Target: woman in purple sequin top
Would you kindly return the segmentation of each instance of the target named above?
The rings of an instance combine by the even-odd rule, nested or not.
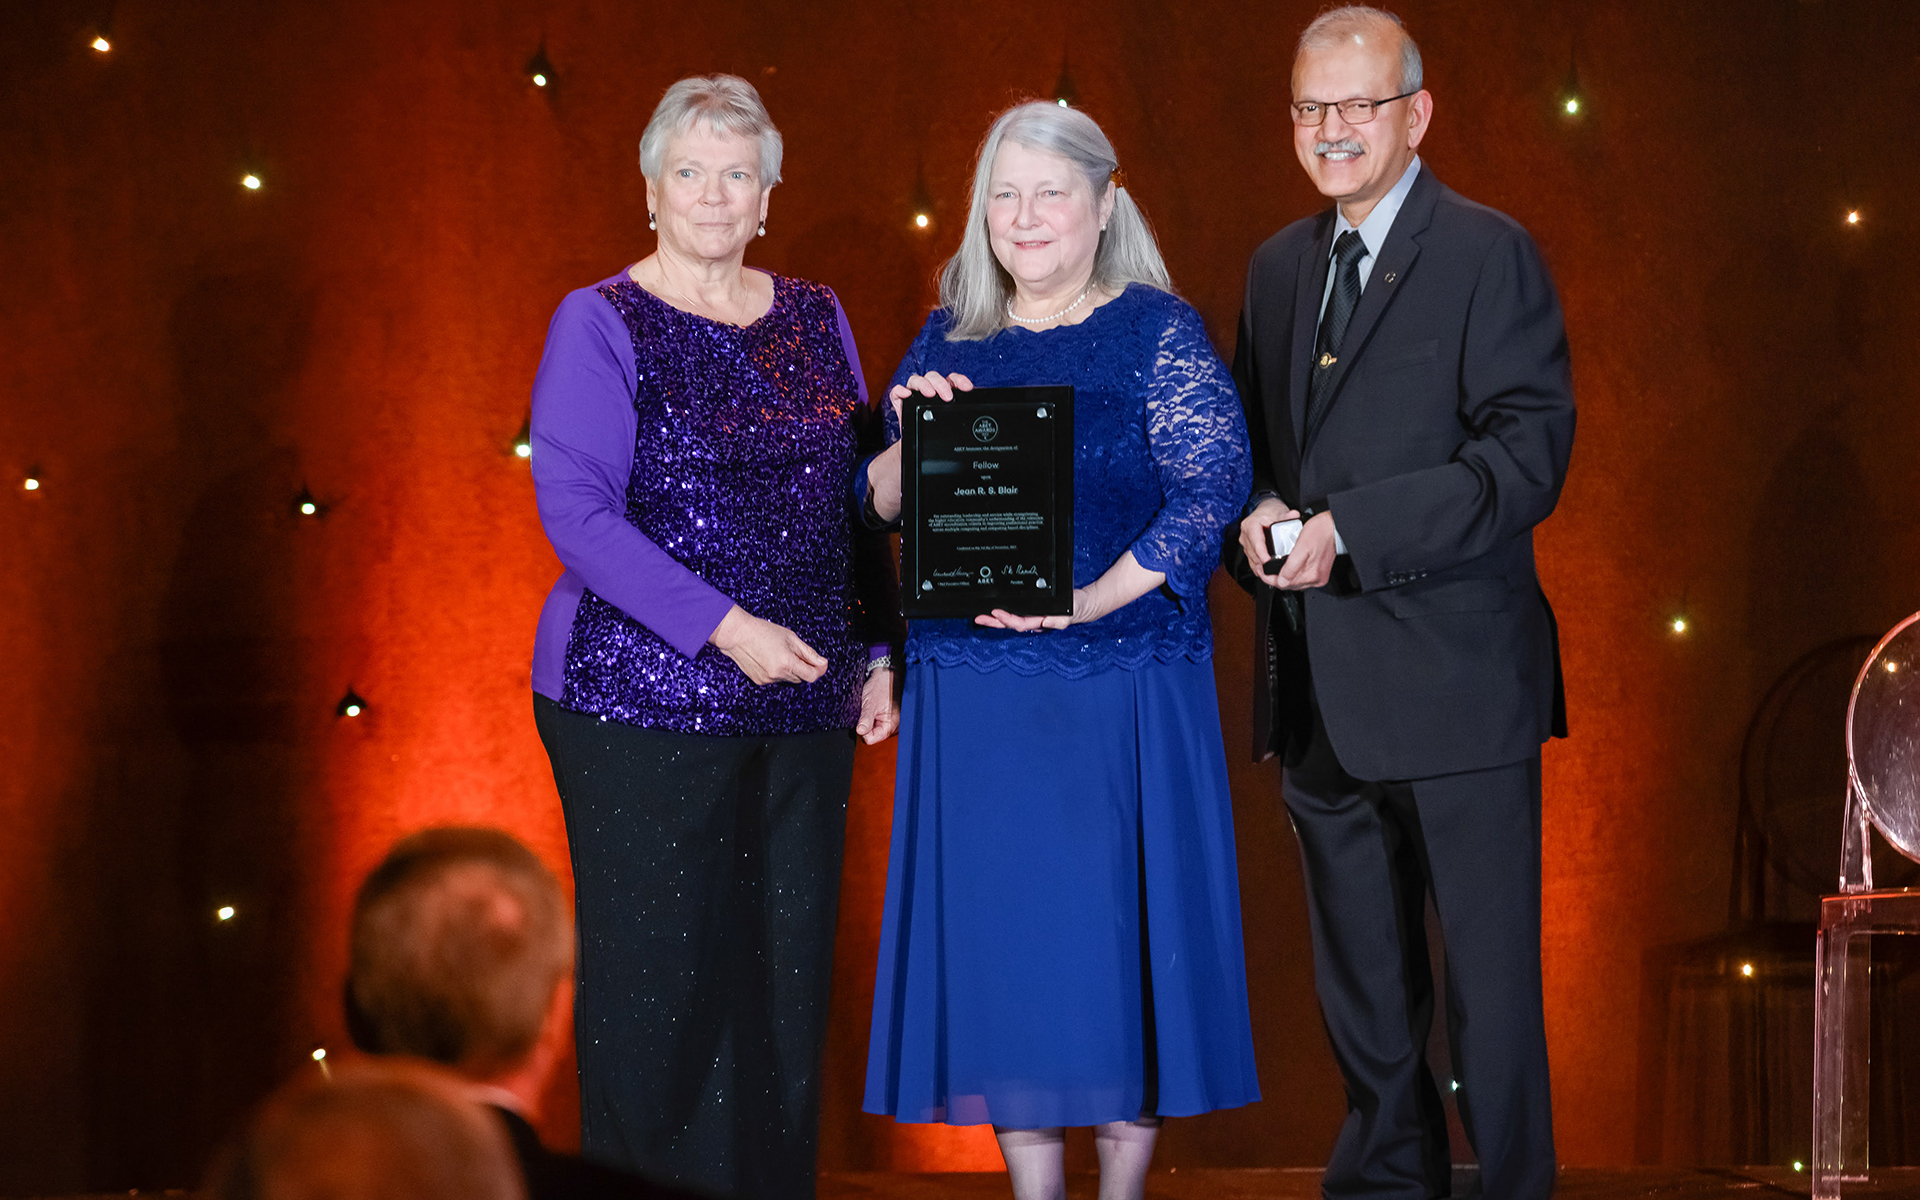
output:
[[[682,80],[666,92],[640,143],[656,252],[619,275],[568,295],[554,317],[534,390],[531,460],[542,523],[565,569],[540,615],[533,670],[535,713],[565,811],[575,881],[579,944],[576,1014],[585,1155],[703,1190],[764,1200],[812,1197],[819,1072],[855,734],[876,743],[895,729],[886,558],[859,524],[849,488],[866,396],[847,320],[827,287],[744,268],[744,249],[764,227],[782,145],[751,85],[729,75]]]

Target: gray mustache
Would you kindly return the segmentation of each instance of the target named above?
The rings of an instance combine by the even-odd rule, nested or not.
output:
[[[1356,154],[1364,153],[1364,147],[1355,139],[1344,139],[1336,142],[1319,141],[1314,144],[1314,153],[1320,155],[1333,151],[1343,151]]]

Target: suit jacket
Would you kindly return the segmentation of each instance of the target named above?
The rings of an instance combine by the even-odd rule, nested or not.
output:
[[[1335,752],[1348,772],[1366,780],[1423,778],[1521,761],[1565,728],[1555,621],[1536,577],[1531,530],[1553,511],[1565,477],[1575,425],[1567,341],[1555,289],[1531,237],[1515,222],[1442,186],[1423,163],[1371,269],[1329,381],[1330,397],[1314,430],[1306,427],[1307,390],[1336,217],[1333,209],[1291,224],[1258,248],[1250,265],[1233,367],[1253,443],[1256,491],[1273,491],[1293,508],[1329,509],[1347,547],[1330,585],[1304,594],[1304,613],[1288,614],[1273,590],[1253,579],[1230,529],[1226,559],[1235,577],[1257,596],[1254,757],[1297,752],[1307,737],[1309,685]]]
[[[535,1130],[523,1117],[505,1107],[493,1107],[505,1125],[522,1168],[529,1200],[712,1200],[703,1193],[659,1183],[568,1154],[551,1151],[541,1143]]]

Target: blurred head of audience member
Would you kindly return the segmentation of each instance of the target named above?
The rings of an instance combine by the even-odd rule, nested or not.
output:
[[[287,1086],[271,1097],[216,1161],[204,1194],[214,1200],[524,1200],[526,1193],[516,1159],[502,1124],[438,1070],[402,1061],[376,1061],[335,1068],[330,1082],[309,1076]]]
[[[353,917],[346,1003],[350,1031],[357,1045],[372,1054],[413,1056],[443,1064],[468,1079],[493,1089],[496,1104],[526,1114],[536,1113],[544,1083],[564,1050],[570,1013],[574,929],[556,878],[529,849],[499,829],[445,827],[425,830],[401,840],[358,891]]]
[[[565,1053],[572,1008],[573,925],[558,881],[529,849],[499,830],[449,827],[424,830],[400,841],[359,889],[353,917],[346,999],[348,1025],[357,1046],[371,1054],[411,1056],[441,1065],[463,1085],[466,1097],[492,1105],[513,1144],[531,1200],[678,1200],[688,1193],[543,1147],[532,1125],[546,1082]]]

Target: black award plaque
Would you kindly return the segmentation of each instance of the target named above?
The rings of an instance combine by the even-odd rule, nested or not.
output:
[[[903,410],[902,611],[908,617],[972,617],[997,609],[1028,616],[1066,615],[1072,612],[1073,435],[1071,386],[1033,386],[956,391],[953,402],[913,395]]]

